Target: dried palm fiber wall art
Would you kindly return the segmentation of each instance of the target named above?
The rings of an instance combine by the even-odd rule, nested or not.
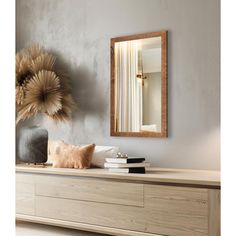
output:
[[[17,125],[21,121],[23,121],[39,113],[45,113],[50,118],[56,121],[66,121],[70,119],[72,111],[74,107],[74,102],[70,92],[69,79],[66,74],[56,69],[55,66],[56,58],[51,54],[47,52],[40,46],[37,44],[22,50],[16,54],[16,111],[17,115],[16,120]]]

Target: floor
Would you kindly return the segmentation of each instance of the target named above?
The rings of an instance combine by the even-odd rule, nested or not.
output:
[[[61,236],[106,236],[102,234],[97,234],[91,233],[75,230],[58,227],[42,225],[40,224],[36,224],[24,222],[17,221],[16,224],[16,236]]]

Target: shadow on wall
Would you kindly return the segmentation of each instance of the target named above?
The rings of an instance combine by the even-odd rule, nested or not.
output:
[[[65,141],[73,143],[73,139],[74,139],[72,131],[74,124],[79,122],[80,124],[79,128],[82,133],[86,125],[86,116],[88,115],[94,117],[100,116],[102,121],[104,116],[106,105],[105,94],[102,87],[98,82],[97,77],[97,73],[93,71],[93,68],[90,69],[83,65],[77,66],[70,64],[64,60],[62,55],[55,51],[51,51],[56,58],[56,67],[67,74],[71,83],[71,89],[72,95],[75,101],[76,107],[72,114],[72,121],[67,123],[56,123],[48,118],[43,114],[37,114],[37,115],[19,123],[16,128],[16,162],[18,162],[18,143],[20,131],[24,128],[30,126],[37,125],[48,130],[50,135],[54,134],[56,138],[60,137],[63,131]],[[68,141],[66,138],[68,135]]]
[[[105,110],[105,99],[103,90],[98,83],[96,70],[95,72],[83,65],[78,66],[80,67],[74,67],[63,59],[63,56],[58,53],[59,52],[52,51],[53,55],[55,55],[57,59],[56,62],[56,67],[69,75],[71,82],[72,94],[75,101],[76,107],[77,108],[73,113],[73,119],[76,119],[79,113],[84,112],[91,114],[102,114]]]

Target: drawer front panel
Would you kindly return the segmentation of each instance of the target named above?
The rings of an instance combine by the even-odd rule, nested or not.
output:
[[[35,193],[34,188],[34,184],[27,183],[23,183],[17,182],[16,185],[16,213],[21,214],[31,215],[35,215],[35,199],[34,195]]]
[[[34,184],[35,182],[35,176],[36,176],[35,174],[27,173],[16,173],[16,183],[23,183]]]
[[[78,200],[99,202],[106,203],[143,207],[144,203],[143,191],[143,184],[129,183],[111,181],[91,179],[85,178],[67,177],[53,176],[37,176],[36,187],[36,195],[41,196],[46,196]]]
[[[36,216],[55,219],[75,222],[92,224],[97,225],[138,231],[145,231],[143,212],[144,208],[128,206],[116,205],[101,203],[82,201],[65,199],[49,197],[40,196],[36,196]]]
[[[146,213],[150,217],[146,224],[147,231],[153,233],[157,233],[165,235],[182,236],[202,236],[208,234],[208,192],[206,189],[192,188],[181,187],[165,186],[145,185],[145,207]]]

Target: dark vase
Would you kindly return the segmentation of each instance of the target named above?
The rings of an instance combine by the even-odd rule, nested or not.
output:
[[[34,127],[25,128],[21,130],[19,135],[17,151],[17,155],[21,162],[22,161],[28,163],[36,163],[34,164],[40,163],[44,163],[47,161],[48,139],[48,131],[45,129],[40,128],[36,126],[32,126]]]

